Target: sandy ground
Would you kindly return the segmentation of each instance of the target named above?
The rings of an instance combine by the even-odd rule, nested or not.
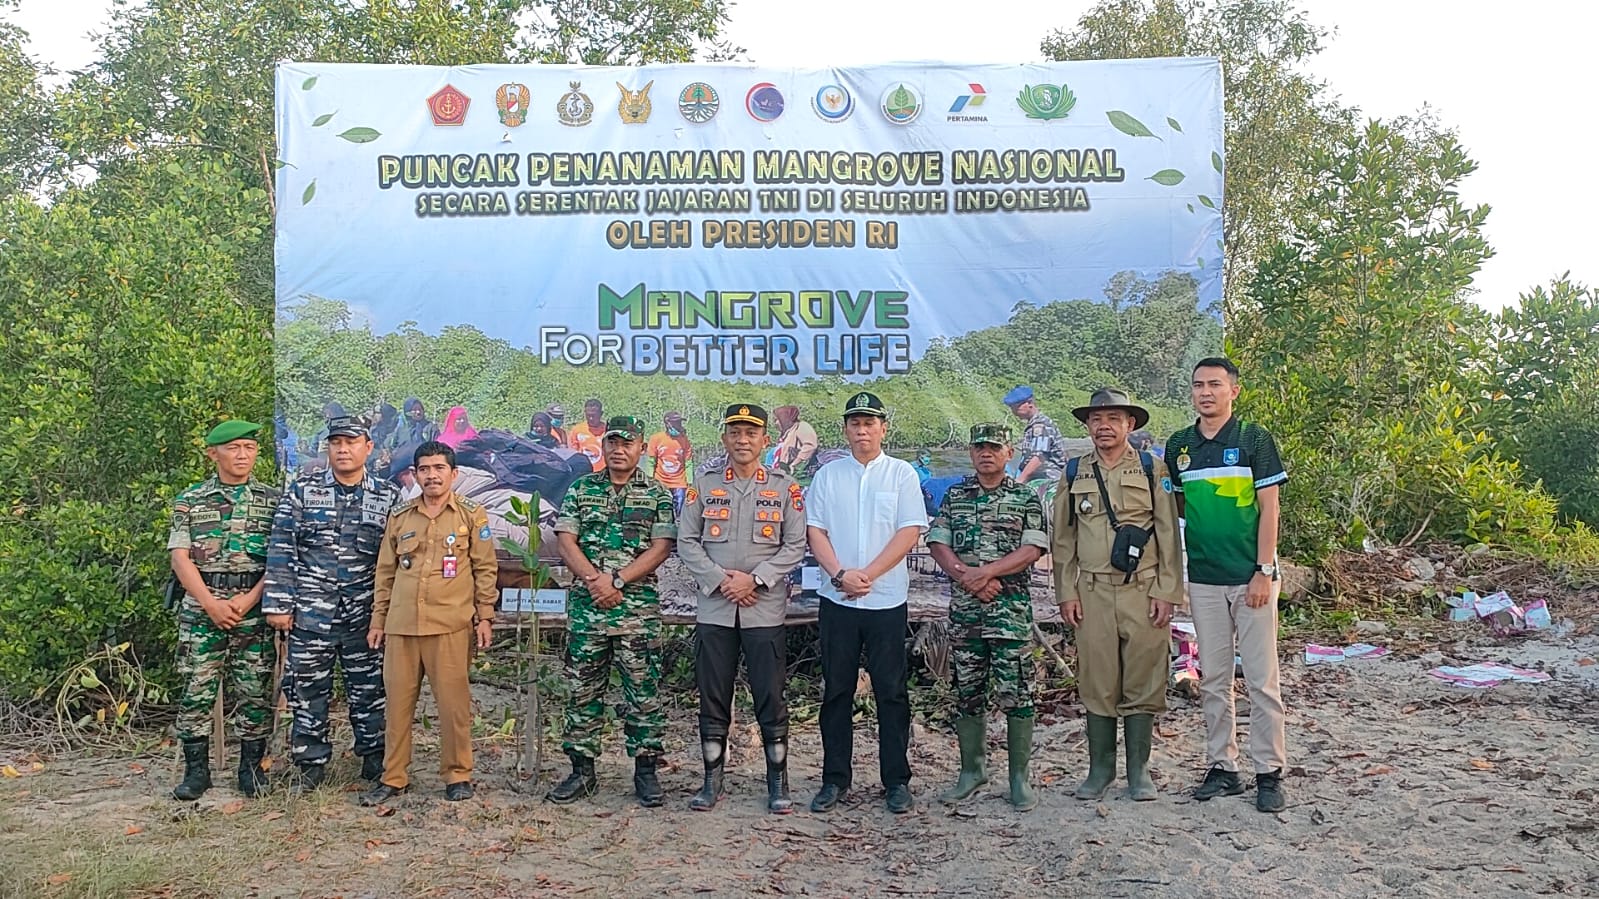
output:
[[[666,808],[642,810],[631,799],[630,767],[614,738],[600,764],[601,792],[590,801],[562,809],[510,788],[509,753],[489,739],[479,752],[479,798],[459,804],[443,803],[431,751],[418,755],[414,791],[380,813],[354,805],[354,785],[301,800],[278,794],[255,803],[241,803],[226,782],[192,808],[165,798],[177,771],[170,749],[145,756],[46,758],[0,752],[21,776],[0,781],[0,896],[338,896],[1041,896],[1257,897],[1599,895],[1599,655],[1599,637],[1576,636],[1496,640],[1471,627],[1419,623],[1433,632],[1402,641],[1421,648],[1386,658],[1307,668],[1295,653],[1284,662],[1291,763],[1287,810],[1279,816],[1255,812],[1252,792],[1198,804],[1185,795],[1203,774],[1202,723],[1197,706],[1177,697],[1159,727],[1154,764],[1160,801],[1134,804],[1121,781],[1104,802],[1078,802],[1069,795],[1086,766],[1081,721],[1072,710],[1049,710],[1040,721],[1034,769],[1043,800],[1032,813],[1018,814],[1003,800],[1003,723],[990,726],[990,788],[956,808],[935,801],[958,767],[953,737],[942,725],[916,724],[912,753],[918,808],[902,818],[886,813],[876,784],[874,725],[858,724],[853,800],[830,815],[767,815],[758,742],[747,726],[732,753],[727,800],[713,813],[691,813],[685,805],[700,781],[691,714],[673,717]],[[1434,664],[1503,661],[1550,671],[1553,682],[1471,691],[1433,681],[1424,672]],[[796,723],[790,768],[796,800],[807,801],[818,785],[820,745],[814,722]],[[553,752],[545,778],[563,773]],[[348,779],[356,763],[345,758],[338,769]]]

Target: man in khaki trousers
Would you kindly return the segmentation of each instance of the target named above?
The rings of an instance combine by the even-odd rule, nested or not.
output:
[[[1052,548],[1056,592],[1063,619],[1076,628],[1079,695],[1086,711],[1091,770],[1074,794],[1079,799],[1101,799],[1114,780],[1118,717],[1124,724],[1129,796],[1139,802],[1158,798],[1148,771],[1155,715],[1164,711],[1169,664],[1169,625],[1174,605],[1182,603],[1181,546],[1171,479],[1156,476],[1154,461],[1130,447],[1129,433],[1148,422],[1148,411],[1132,404],[1121,390],[1102,389],[1073,414],[1086,425],[1095,446],[1091,453],[1069,460],[1056,494]],[[1133,528],[1145,536],[1142,542],[1118,539],[1118,529]]]
[[[446,444],[431,440],[414,451],[415,473],[423,494],[396,508],[389,519],[379,554],[369,646],[385,648],[383,672],[388,704],[383,775],[378,785],[360,797],[362,805],[377,805],[408,789],[413,720],[423,675],[427,677],[437,703],[441,730],[440,767],[447,801],[471,799],[473,760],[470,729],[472,714],[468,669],[473,647],[488,648],[498,594],[494,537],[483,507],[451,491],[456,472],[455,452]]]

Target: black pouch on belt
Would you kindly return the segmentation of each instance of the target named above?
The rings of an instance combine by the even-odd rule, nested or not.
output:
[[[1151,531],[1137,526],[1120,524],[1111,501],[1097,461],[1094,464],[1094,476],[1112,528],[1115,535],[1110,556],[1111,567],[1125,573],[1124,584],[1130,583],[1133,574],[1138,571],[1144,556],[1144,550],[1152,535]]]

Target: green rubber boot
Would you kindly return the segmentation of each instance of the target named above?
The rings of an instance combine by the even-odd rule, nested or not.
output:
[[[960,773],[956,785],[939,796],[941,802],[953,804],[968,798],[980,787],[987,783],[986,760],[986,716],[960,716],[955,722],[961,761]]]
[[[1075,797],[1082,800],[1101,800],[1115,779],[1116,767],[1117,718],[1105,717],[1089,713],[1086,718],[1086,730],[1089,748],[1090,767],[1088,775],[1074,793]]]
[[[1011,714],[1007,716],[1007,739],[1010,792],[1009,801],[1019,811],[1029,811],[1038,805],[1038,796],[1030,781],[1030,760],[1034,729],[1034,719],[1031,715],[1023,716]]]
[[[1154,716],[1150,714],[1127,715],[1124,719],[1127,772],[1129,795],[1134,801],[1151,801],[1157,799],[1158,793],[1148,771],[1149,756],[1151,752]]]

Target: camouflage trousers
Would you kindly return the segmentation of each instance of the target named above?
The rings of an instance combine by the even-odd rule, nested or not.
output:
[[[350,720],[354,734],[354,753],[363,757],[384,752],[385,696],[382,674],[382,651],[368,648],[365,627],[336,626],[327,635],[297,628],[290,630],[283,687],[293,713],[292,758],[297,765],[322,765],[333,756],[329,736],[329,707],[333,693],[335,664],[342,668]]]
[[[951,667],[957,710],[961,716],[981,716],[986,714],[987,702],[991,696],[994,707],[1021,717],[1031,717],[1033,707],[1029,684],[1028,640],[956,636],[953,641]]]
[[[658,698],[660,652],[656,636],[643,634],[614,636],[576,631],[569,634],[565,657],[565,673],[570,694],[565,707],[563,749],[568,753],[593,759],[599,756],[605,707],[604,698],[610,679],[613,663],[620,676],[622,696],[625,704],[624,725],[626,749],[629,756],[660,755],[664,750],[665,717]]]
[[[241,741],[268,738],[271,730],[271,683],[275,654],[272,633],[258,607],[228,631],[217,626],[192,598],[185,597],[180,607],[178,626],[178,667],[183,685],[175,728],[178,739],[187,740],[211,737],[211,714],[219,690],[224,691],[225,703],[232,700],[234,728]]]

